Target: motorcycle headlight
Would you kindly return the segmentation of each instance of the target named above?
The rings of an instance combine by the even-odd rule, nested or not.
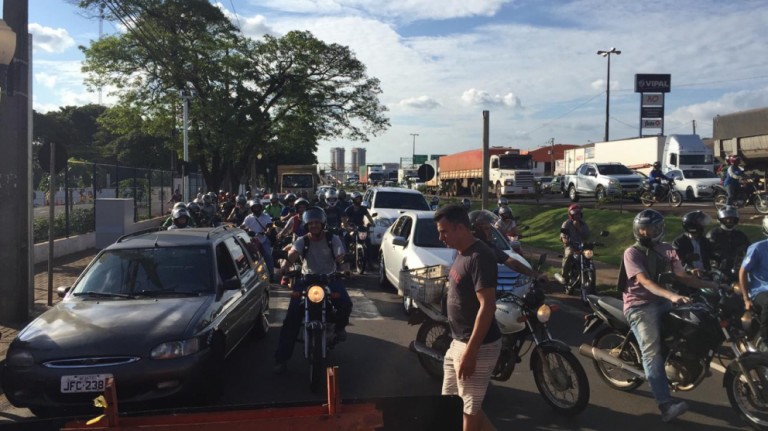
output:
[[[592,258],[594,254],[593,250],[584,250],[583,253],[585,258],[591,259]]]
[[[313,285],[308,289],[307,293],[307,297],[311,302],[315,303],[319,303],[324,300],[325,295],[325,291],[323,287],[317,285]]]
[[[29,352],[25,351],[17,351],[19,352],[14,352],[9,355],[6,362],[7,366],[15,368],[28,368],[34,366],[34,359],[33,355]]]
[[[546,304],[542,304],[537,310],[537,319],[542,323],[547,323],[551,316],[551,310],[550,306]]]
[[[197,338],[191,338],[191,339],[179,341],[175,341],[163,343],[151,350],[150,357],[153,359],[172,359],[191,355],[198,352],[200,348],[200,340]]]

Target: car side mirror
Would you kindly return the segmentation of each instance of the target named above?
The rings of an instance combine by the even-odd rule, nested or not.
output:
[[[393,245],[404,247],[407,245],[407,241],[404,237],[400,236],[394,236],[392,240]]]
[[[375,212],[371,214],[371,217],[374,218],[378,216],[378,214],[379,213]]]
[[[674,176],[672,177],[674,181],[682,181],[683,178],[680,176]]]
[[[240,279],[235,276],[231,278],[224,281],[224,290],[238,290],[242,288],[242,285]]]
[[[61,286],[56,288],[56,292],[58,297],[60,298],[64,298],[71,289],[71,286]]]

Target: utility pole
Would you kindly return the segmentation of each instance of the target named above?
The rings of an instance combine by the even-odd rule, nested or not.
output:
[[[696,120],[694,120],[696,119],[692,120],[693,132],[693,134],[696,134]]]
[[[551,162],[550,169],[550,176],[554,176],[555,167],[554,148],[554,138],[550,138],[549,142],[550,146],[550,164]]]
[[[412,165],[415,166],[415,145],[416,137],[420,135],[419,134],[413,133],[409,134],[413,137],[413,141],[412,160]]]
[[[184,88],[179,91],[179,95],[183,102],[183,153],[182,176],[183,177],[182,184],[182,191],[183,201],[187,202],[191,200],[190,196],[188,172],[189,159],[188,140],[188,110],[189,100],[194,97],[196,97],[196,91]]]

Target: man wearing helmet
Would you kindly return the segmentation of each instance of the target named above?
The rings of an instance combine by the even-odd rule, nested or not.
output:
[[[684,214],[682,218],[683,233],[674,239],[673,246],[684,267],[695,275],[700,276],[702,271],[711,269],[710,261],[711,257],[710,245],[704,236],[704,230],[712,219],[702,211],[698,210]],[[693,259],[693,255],[698,255],[697,259]]]
[[[235,200],[235,205],[229,213],[226,219],[229,222],[239,226],[239,225],[243,224],[244,220],[249,212],[249,208],[246,209],[247,201],[244,195],[238,195]]]
[[[673,303],[688,303],[690,299],[668,290],[656,281],[659,274],[671,270],[676,276],[677,280],[688,286],[698,288],[717,288],[716,283],[703,280],[686,273],[677,254],[670,244],[662,242],[665,231],[665,221],[663,216],[655,210],[646,209],[637,214],[633,221],[633,233],[637,243],[625,250],[621,270],[625,272],[620,278],[626,277],[626,285],[623,292],[624,313],[637,340],[641,351],[643,367],[653,395],[660,409],[662,422],[669,422],[687,411],[688,405],[683,401],[673,401],[670,394],[669,384],[665,369],[665,358],[662,345],[661,326],[663,318],[671,308]]]
[[[367,207],[362,206],[362,195],[358,192],[354,192],[351,194],[352,204],[345,210],[345,214],[351,224],[356,226],[359,225],[363,225],[365,220],[367,219],[370,225],[375,224],[369,212]]]
[[[292,193],[288,193],[285,197],[284,202],[285,200],[285,205],[280,215],[281,220],[285,222],[296,214],[296,209],[294,206],[297,199],[296,195]]]
[[[277,193],[272,193],[270,197],[270,203],[265,207],[265,213],[270,216],[274,220],[279,218],[284,208],[280,202]]]
[[[720,269],[727,273],[735,268],[735,264],[740,263],[743,256],[750,244],[748,237],[741,231],[735,228],[739,221],[739,214],[735,206],[726,205],[719,210],[717,214],[719,225],[708,232],[706,237],[710,245],[713,260],[720,263]]]
[[[661,163],[657,161],[653,163],[652,168],[648,176],[648,183],[651,189],[653,195],[655,199],[659,199],[659,192],[662,179],[663,180],[668,181],[672,180],[661,172]]]
[[[482,409],[482,405],[490,379],[501,349],[501,333],[495,319],[496,299],[497,269],[495,253],[483,242],[479,240],[472,234],[468,214],[461,205],[448,205],[440,208],[434,215],[440,240],[458,252],[451,266],[447,294],[447,314],[453,340],[444,358],[444,375],[442,389],[442,395],[459,395],[463,401],[463,430],[495,429]]]
[[[212,200],[211,194],[203,194],[202,197],[203,203],[200,214],[201,216],[201,226],[206,227],[213,226],[214,220],[216,213],[216,207]]]
[[[573,243],[585,242],[589,239],[590,233],[588,225],[583,219],[583,211],[581,206],[577,204],[571,204],[568,208],[568,219],[561,225],[560,236],[564,249],[562,264],[561,269],[563,278],[568,286],[571,283],[570,276],[573,264],[573,251],[571,245]]]
[[[471,211],[471,200],[468,198],[463,198],[461,202],[461,204],[467,212]]]
[[[273,275],[274,265],[272,254],[272,246],[269,239],[270,231],[273,227],[271,218],[267,215],[263,213],[263,206],[259,199],[247,201],[247,205],[251,212],[244,220],[240,227],[256,234],[256,238],[260,241],[263,257],[271,279]]]
[[[325,210],[327,219],[326,225],[330,228],[336,228],[340,227],[343,215],[345,217],[344,211],[338,206],[338,195],[335,189],[329,189],[324,193],[326,206]]]
[[[744,171],[741,166],[741,161],[740,157],[734,155],[727,158],[729,166],[726,172],[725,178],[722,185],[724,186],[728,195],[727,198],[727,205],[733,205],[737,195],[738,195],[740,188],[740,183],[744,177]]]
[[[505,206],[498,208],[498,215],[499,217],[494,226],[504,235],[511,240],[516,240],[518,236],[517,223],[513,215],[511,208]]]
[[[304,198],[300,198],[295,201],[294,214],[290,217],[285,225],[278,235],[278,237],[282,238],[290,235],[294,235],[294,238],[302,236],[306,233],[306,227],[303,221],[303,214],[309,206],[309,201]]]
[[[182,207],[178,207],[172,211],[172,225],[167,228],[167,230],[182,229],[189,227],[188,223],[190,218],[189,214],[186,208]]]
[[[308,227],[308,233],[300,237],[294,242],[282,267],[283,273],[287,272],[298,258],[302,257],[302,274],[329,274],[335,272],[339,264],[343,263],[345,253],[341,239],[335,235],[328,237],[325,231],[326,216],[324,211],[317,207],[312,207],[303,212],[303,223]],[[274,373],[281,374],[286,371],[286,363],[291,357],[301,325],[303,313],[300,296],[292,295],[279,337],[278,349],[275,354],[275,362]],[[335,279],[329,283],[329,287],[332,292],[331,300],[337,311],[335,321],[336,341],[345,341],[347,336],[345,328],[348,324],[352,308],[352,302],[341,280]],[[293,292],[302,292],[306,285],[300,281],[293,286]]]
[[[347,196],[347,194],[345,190],[341,189],[342,190],[339,190],[337,195],[338,197],[338,205],[342,211],[346,211],[346,209],[352,204],[348,201]]]
[[[764,239],[749,246],[739,269],[739,282],[745,305],[746,310],[754,309],[758,313],[760,326],[760,334],[763,342],[758,346],[761,351],[768,351],[766,343],[768,339],[768,239]],[[764,216],[762,222],[762,233],[768,237],[768,216]]]
[[[173,215],[174,211],[178,209],[182,209],[186,210],[188,219],[188,227],[196,227],[197,225],[194,220],[190,217],[189,213],[189,209],[188,209],[186,204],[182,202],[178,202],[174,204],[171,213],[161,226],[162,228],[166,229],[173,225],[174,223]]]
[[[190,227],[195,227],[200,225],[199,219],[200,215],[200,206],[196,199],[187,204],[187,209],[190,215],[189,223]]]
[[[500,197],[497,202],[498,207],[493,210],[494,214],[498,216],[499,214],[500,209],[504,207],[508,207],[508,199],[504,197]]]

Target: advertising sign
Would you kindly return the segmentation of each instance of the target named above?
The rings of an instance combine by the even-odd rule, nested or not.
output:
[[[664,118],[664,107],[650,107],[642,106],[641,109],[641,118]]]
[[[662,93],[642,93],[641,106],[664,106],[664,97]]]
[[[658,129],[662,128],[663,123],[663,119],[643,119],[642,122],[642,128],[654,128]]]
[[[667,93],[671,91],[671,74],[635,74],[635,93],[641,93],[656,92]]]

